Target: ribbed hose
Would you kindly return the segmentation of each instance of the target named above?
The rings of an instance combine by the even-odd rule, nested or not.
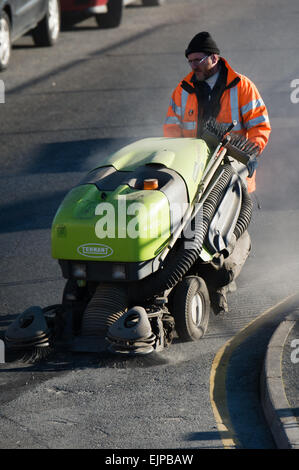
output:
[[[99,284],[93,296],[87,306],[82,318],[81,331],[81,336],[104,336],[111,325],[123,315],[128,306],[127,289],[123,286],[116,284]]]
[[[236,226],[234,230],[234,236],[235,234],[237,241],[241,236],[247,229],[251,220],[252,215],[253,203],[249,194],[248,193],[246,185],[241,180],[242,196],[242,204],[241,209],[238,220]]]
[[[228,165],[224,165],[221,169],[223,172],[217,183],[210,193],[203,205],[201,223],[195,223],[194,238],[192,242],[182,243],[176,252],[170,252],[166,259],[166,263],[163,269],[158,271],[145,280],[140,282],[134,291],[131,295],[135,301],[148,299],[166,290],[174,287],[190,269],[199,257],[209,226],[211,220],[217,208],[223,194],[233,174],[232,166]]]

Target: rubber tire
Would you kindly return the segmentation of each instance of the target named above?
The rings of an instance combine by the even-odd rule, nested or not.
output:
[[[165,4],[165,0],[142,0],[143,7],[144,6],[160,6],[164,4]]]
[[[6,12],[2,11],[0,14],[0,19],[6,23],[8,28],[9,34],[9,42],[8,53],[9,53],[8,57],[5,61],[5,63],[3,63],[1,57],[0,58],[0,71],[2,71],[6,69],[8,67],[11,55],[11,25],[10,20]]]
[[[99,28],[102,29],[115,28],[119,26],[121,22],[123,10],[123,0],[109,0],[107,5],[108,11],[106,14],[96,14],[95,17],[97,23]]]
[[[202,278],[195,276],[186,277],[175,287],[172,306],[172,314],[175,320],[175,328],[179,338],[183,341],[196,341],[203,337],[208,327],[210,311],[210,300],[208,290],[205,282]],[[203,310],[202,313],[202,318],[198,327],[192,319],[192,302],[196,293],[200,296],[202,303]]]
[[[49,27],[49,2],[52,0],[48,0],[47,12],[45,16],[32,31],[32,35],[35,45],[41,47],[46,47],[53,46],[57,42],[59,35],[61,18],[60,13],[60,4],[58,0],[57,1],[57,20],[59,24],[59,29],[57,35],[53,36]]]

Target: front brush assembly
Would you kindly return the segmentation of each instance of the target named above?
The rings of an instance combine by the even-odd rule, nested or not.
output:
[[[214,118],[209,118],[205,123],[202,135],[202,139],[209,145],[216,147],[223,142],[227,150],[227,154],[245,165],[248,165],[249,161],[259,156],[260,150],[258,146],[243,136],[235,133],[231,133],[236,124],[235,120],[229,127],[225,124],[217,122]]]
[[[111,325],[108,331],[107,338],[110,344],[110,351],[112,352],[128,354],[147,354],[154,351],[156,341],[156,337],[152,330],[146,311],[143,307],[136,306],[128,310],[124,315]]]
[[[16,319],[12,322],[6,331],[5,336],[5,343],[8,350],[12,352],[24,352],[33,358],[39,359],[47,356],[52,350],[54,338],[62,327],[63,322],[62,313],[63,313],[60,305],[55,305],[44,308],[37,306],[31,306],[22,313],[18,315]]]

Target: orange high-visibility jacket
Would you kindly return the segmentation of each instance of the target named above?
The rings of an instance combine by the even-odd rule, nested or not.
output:
[[[218,122],[230,124],[233,120],[237,120],[237,125],[233,131],[241,134],[259,146],[261,153],[267,144],[271,130],[267,109],[256,87],[252,81],[243,75],[236,73],[230,66],[225,59],[221,58],[227,70],[227,83],[224,91],[220,99],[220,110],[216,119]],[[194,89],[192,79],[194,72],[192,71],[182,80],[173,92],[164,125],[164,137],[196,137],[198,125],[198,101],[195,92],[190,92],[191,89],[182,88],[183,82]],[[255,172],[252,178],[247,178],[248,191],[252,192],[256,189]]]

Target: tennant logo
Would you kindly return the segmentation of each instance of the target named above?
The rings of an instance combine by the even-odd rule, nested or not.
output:
[[[82,255],[87,257],[96,258],[103,258],[111,256],[113,254],[113,250],[109,246],[100,244],[92,243],[89,243],[82,245],[77,248],[77,252]]]

